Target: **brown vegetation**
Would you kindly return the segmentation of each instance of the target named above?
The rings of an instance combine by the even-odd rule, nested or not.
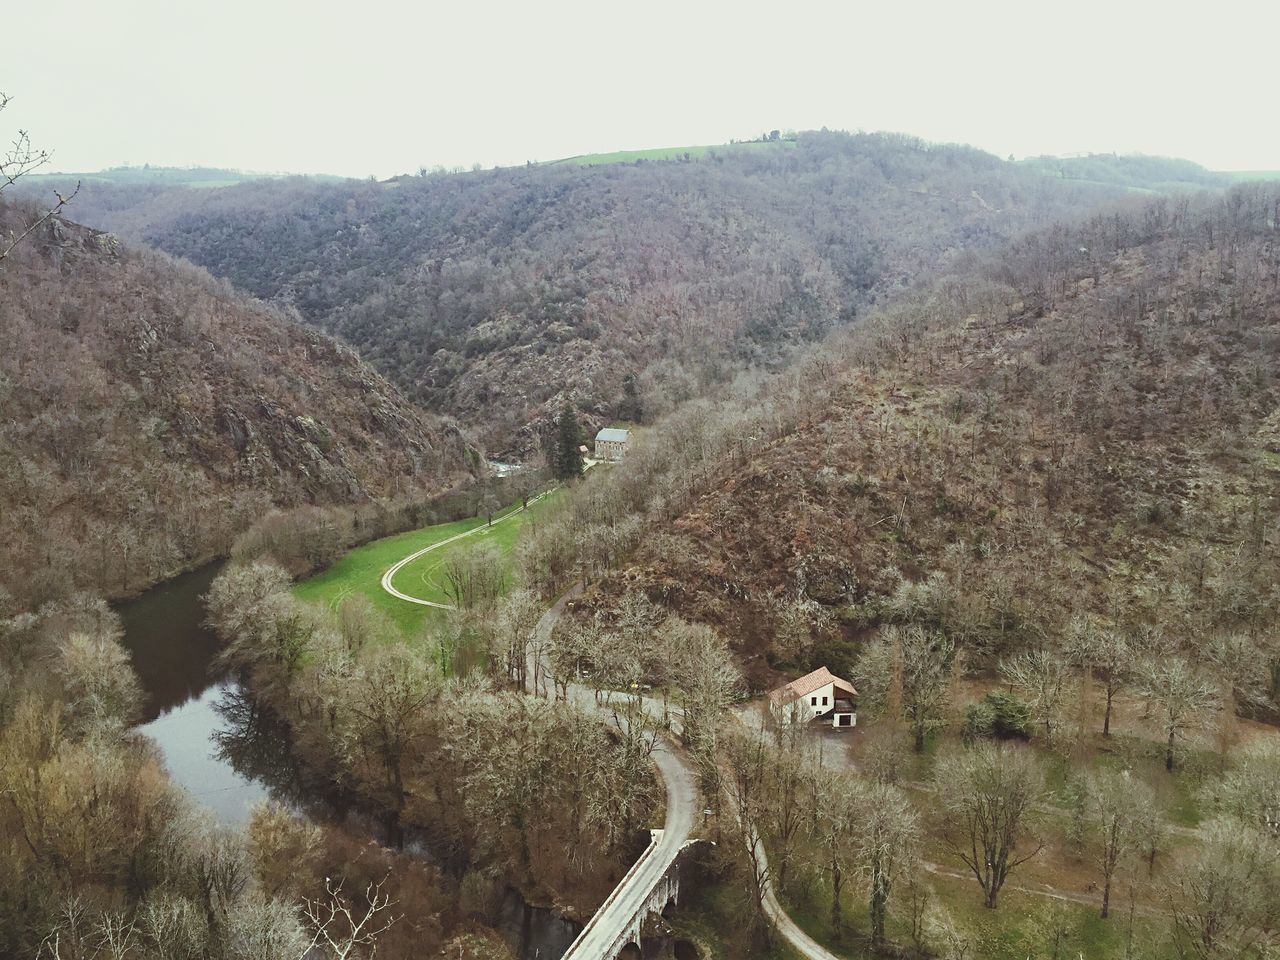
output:
[[[460,418],[495,450],[528,451],[538,444],[529,424],[546,424],[572,398],[594,427],[613,416],[631,420],[656,417],[745,366],[776,364],[794,345],[813,340],[938,265],[955,262],[963,250],[989,249],[1017,233],[1122,195],[1118,188],[1053,179],[970,148],[934,145],[899,135],[814,132],[800,134],[795,148],[768,153],[728,152],[695,162],[576,167],[534,166],[462,174],[396,178],[385,183],[278,180],[213,191],[87,185],[78,202],[87,221],[190,259],[260,297],[297,307],[304,318],[345,339],[417,401]]]
[[[14,251],[0,268],[0,404],[5,412],[0,431],[0,536],[4,544],[0,594],[21,609],[83,588],[121,596],[228,550],[237,534],[273,506],[366,502],[420,491],[437,492],[467,473],[466,443],[457,429],[422,415],[346,348],[303,327],[285,312],[252,303],[198,270],[155,254],[123,248],[114,238],[55,218]],[[24,222],[22,209],[0,206],[0,228]]]
[[[769,681],[766,662],[798,668],[824,663],[845,670],[870,627],[900,622],[943,631],[980,667],[1046,643],[1065,646],[1081,613],[1153,654],[1181,650],[1230,673],[1234,700],[1245,709],[1275,710],[1279,658],[1270,638],[1275,619],[1277,450],[1269,429],[1276,406],[1275,362],[1280,308],[1280,260],[1272,220],[1275,197],[1251,187],[1220,201],[1157,203],[1134,214],[1029,239],[983,276],[933,285],[765,387],[744,379],[728,399],[693,406],[644,439],[625,465],[588,483],[561,523],[530,546],[530,558],[551,579],[580,559],[599,577],[601,603],[631,584],[686,617],[713,623],[730,637],[762,685]],[[804,612],[808,635],[779,651],[776,638],[794,633],[797,607]],[[1107,659],[1094,657],[1096,674],[1108,676]]]

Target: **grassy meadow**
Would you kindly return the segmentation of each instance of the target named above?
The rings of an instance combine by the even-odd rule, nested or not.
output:
[[[387,569],[402,558],[424,548],[486,525],[485,517],[473,517],[449,523],[435,525],[378,540],[350,551],[328,569],[295,585],[294,594],[302,600],[336,609],[348,596],[361,595],[398,628],[404,640],[416,637],[428,621],[443,614],[442,610],[410,603],[391,596],[381,587],[381,578]],[[506,508],[496,516],[494,526],[461,539],[423,556],[400,570],[394,580],[395,586],[407,594],[440,603],[448,602],[438,575],[441,566],[453,550],[472,549],[484,542],[493,545],[510,564],[522,531],[548,508],[555,497],[552,493],[522,511],[518,505]],[[501,516],[509,518],[496,523]]]
[[[792,149],[797,145],[795,140],[779,140],[775,141],[752,141],[732,144],[700,145],[587,154],[550,161],[548,165],[581,166],[633,163],[640,161],[676,161],[684,159],[703,159],[713,153],[744,152],[758,152],[779,149]]]

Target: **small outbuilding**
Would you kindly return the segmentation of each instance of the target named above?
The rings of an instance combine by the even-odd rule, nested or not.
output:
[[[598,433],[595,439],[595,459],[605,461],[619,461],[625,458],[629,441],[629,430],[622,428],[603,428]]]
[[[771,711],[778,722],[785,724],[814,722],[838,728],[850,728],[856,726],[856,712],[857,692],[851,683],[834,675],[824,666],[808,674],[770,692],[769,703]]]

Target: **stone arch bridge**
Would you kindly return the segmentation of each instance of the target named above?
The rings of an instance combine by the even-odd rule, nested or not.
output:
[[[564,955],[563,960],[615,960],[629,944],[641,947],[643,938],[660,932],[661,920],[679,900],[680,868],[696,841],[690,841],[697,805],[694,775],[687,761],[674,746],[661,741],[653,753],[667,786],[667,810],[665,828],[652,830],[650,844],[596,912]]]

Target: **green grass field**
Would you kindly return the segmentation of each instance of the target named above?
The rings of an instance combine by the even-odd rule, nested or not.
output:
[[[416,637],[428,621],[443,614],[441,610],[414,604],[395,598],[382,589],[381,578],[388,568],[403,557],[454,536],[486,525],[485,518],[470,518],[450,523],[436,525],[378,540],[350,551],[330,568],[295,585],[293,594],[302,600],[336,609],[347,596],[361,595],[398,627],[406,640]],[[506,509],[501,514],[510,518],[422,557],[400,570],[394,580],[395,586],[407,594],[436,602],[448,602],[437,577],[439,567],[453,550],[472,548],[481,543],[492,543],[509,561],[525,526],[547,510],[556,497],[554,493],[533,504],[525,511]]]
[[[706,158],[713,151],[722,153],[747,151],[752,152],[795,148],[796,142],[792,140],[755,141],[732,144],[705,145],[596,153],[571,157],[549,162],[548,165],[582,166],[631,163],[639,161],[677,161],[685,158],[696,159]]]
[[[1024,960],[1028,957],[1055,956],[1050,946],[1056,938],[1059,942],[1058,956],[1106,960],[1123,957],[1127,927],[1124,897],[1116,894],[1111,920],[1102,920],[1095,906],[1055,900],[1007,888],[1002,892],[998,910],[984,908],[975,882],[934,875],[928,879],[938,903],[944,904],[957,927],[964,932],[976,956],[988,960]],[[835,943],[830,924],[829,890],[823,884],[799,901],[788,899],[787,910],[802,929],[837,955],[852,958],[865,956],[869,926],[865,897],[852,885],[844,901],[845,933],[841,943]],[[903,901],[891,902],[887,934],[898,944],[910,943]],[[1155,933],[1146,917],[1138,917],[1134,936],[1137,942],[1152,942]]]

